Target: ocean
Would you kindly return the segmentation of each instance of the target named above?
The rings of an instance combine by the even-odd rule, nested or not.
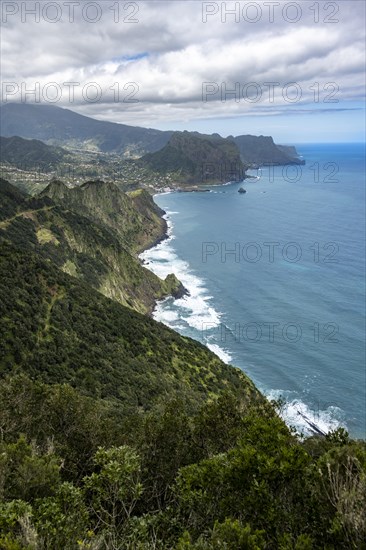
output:
[[[210,187],[210,192],[160,194],[155,196],[156,203],[165,210],[169,228],[169,238],[141,255],[147,267],[163,278],[171,271],[177,275],[191,294],[176,301],[171,298],[157,304],[153,317],[182,334],[203,342],[226,362],[241,368],[269,398],[286,400],[281,416],[304,435],[311,433],[303,415],[325,432],[343,425],[353,437],[366,438],[365,268],[365,145],[349,144],[316,144],[296,145],[306,162],[305,166],[269,167],[252,171],[253,178],[242,182]],[[246,189],[246,194],[237,193],[241,187]]]

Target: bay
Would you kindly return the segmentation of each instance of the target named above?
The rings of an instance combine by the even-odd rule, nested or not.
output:
[[[157,305],[154,317],[181,333],[203,342],[224,360],[243,369],[267,396],[286,400],[283,416],[287,422],[306,434],[309,430],[299,411],[325,430],[344,425],[353,437],[366,437],[365,371],[365,144],[343,144],[297,144],[297,149],[307,162],[304,166],[264,168],[250,172],[257,178],[210,188],[210,193],[169,193],[155,196],[156,203],[167,212],[171,238],[141,255],[148,267],[162,277],[174,271],[190,292],[190,296],[177,300],[169,299]],[[239,187],[247,189],[245,194],[238,194]]]

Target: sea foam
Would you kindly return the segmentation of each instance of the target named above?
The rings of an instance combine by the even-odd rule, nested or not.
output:
[[[286,394],[288,392],[281,390],[271,390],[264,393],[269,400],[273,400],[284,399],[284,404],[280,412],[281,418],[285,421],[287,425],[295,428],[298,434],[306,436],[314,435],[314,431],[311,429],[310,422],[325,434],[340,427],[347,429],[345,424],[343,411],[338,407],[334,406],[330,406],[322,410],[317,407],[312,408],[300,399],[287,399]],[[309,421],[309,424],[305,419]]]
[[[187,262],[179,258],[174,248],[173,224],[170,216],[179,214],[179,212],[168,212],[163,216],[167,223],[167,238],[154,247],[143,252],[140,256],[144,266],[163,279],[170,273],[174,273],[187,290],[188,294],[179,299],[168,298],[157,303],[153,313],[154,319],[161,322],[183,334],[192,336],[201,341],[225,362],[230,362],[231,356],[217,344],[209,344],[203,334],[203,329],[208,326],[212,329],[220,325],[221,314],[212,306],[212,299],[207,290],[204,280],[196,275]]]

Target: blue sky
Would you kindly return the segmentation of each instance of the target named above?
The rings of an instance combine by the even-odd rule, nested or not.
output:
[[[248,115],[229,119],[198,120],[182,123],[176,122],[174,127],[178,130],[194,130],[204,133],[212,133],[216,131],[225,137],[232,135],[248,134],[259,135],[271,135],[277,143],[285,144],[304,143],[326,143],[365,142],[365,108],[361,102],[359,105],[343,111],[336,110],[325,112],[279,115],[261,117]],[[165,130],[170,129],[171,123],[159,125],[159,129]]]
[[[357,0],[320,1],[315,3],[309,0],[266,2],[201,2],[194,0],[117,2],[106,0],[94,2],[94,10],[83,10],[90,2],[78,2],[71,17],[63,2],[49,3],[60,7],[43,13],[42,2],[38,18],[23,11],[34,6],[36,2],[11,2],[13,13],[2,13],[1,55],[2,69],[2,102],[14,101],[52,103],[98,119],[162,129],[195,130],[209,133],[271,135],[280,143],[364,141],[365,137],[364,91],[365,85],[365,3]]]

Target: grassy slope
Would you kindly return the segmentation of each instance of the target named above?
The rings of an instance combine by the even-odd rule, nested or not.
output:
[[[163,281],[143,267],[124,245],[121,237],[110,227],[101,221],[97,222],[70,210],[61,207],[45,196],[38,198],[27,198],[2,179],[0,183],[0,241],[5,240],[30,251],[35,251],[43,257],[49,259],[66,272],[86,282],[107,296],[142,313],[151,312],[156,300],[175,292],[180,287],[176,280]],[[161,221],[156,214],[156,223]]]
[[[117,399],[127,406],[151,407],[162,395],[187,395],[192,403],[197,403],[226,389],[230,389],[249,398],[260,397],[254,386],[240,370],[224,364],[204,346],[188,338],[184,338],[161,324],[130,310],[107,298],[59,270],[49,262],[44,261],[32,254],[27,254],[4,243],[0,248],[0,316],[1,320],[0,341],[0,363],[1,375],[16,371],[22,371],[47,383],[68,383],[85,393],[97,397]]]
[[[84,216],[97,223],[101,223],[115,232],[127,248],[132,251],[138,251],[150,245],[163,235],[166,228],[165,222],[157,214],[156,206],[149,195],[150,205],[146,204],[146,196],[144,210],[139,210],[138,203],[122,191],[113,183],[96,180],[87,182],[80,187],[68,188],[61,182],[53,181],[39,196],[50,198],[65,208],[71,209],[78,214]],[[147,215],[148,210],[151,215]]]

